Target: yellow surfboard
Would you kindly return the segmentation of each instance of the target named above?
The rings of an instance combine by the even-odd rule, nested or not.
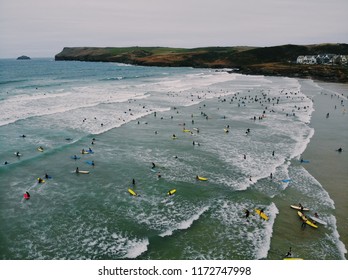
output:
[[[314,228],[318,228],[318,226],[312,222],[300,211],[298,211],[298,214],[304,222]]]
[[[204,177],[198,176],[197,176],[197,179],[201,181],[206,181],[209,179]]]
[[[131,195],[136,196],[138,195],[135,191],[129,188],[128,191]]]
[[[176,189],[173,189],[167,192],[168,195],[173,195],[176,191]]]
[[[260,217],[267,221],[269,218],[263,211],[262,213],[260,209],[255,209],[255,211],[259,216],[260,214]]]

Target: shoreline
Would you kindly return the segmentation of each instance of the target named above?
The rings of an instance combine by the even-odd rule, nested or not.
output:
[[[345,215],[348,211],[348,192],[347,188],[348,176],[347,170],[348,166],[347,148],[348,130],[348,114],[342,113],[345,108],[341,103],[343,99],[343,105],[347,105],[347,97],[337,96],[337,93],[344,93],[348,92],[348,84],[333,84],[304,79],[298,79],[302,89],[300,90],[313,100],[314,110],[311,115],[309,126],[314,129],[314,133],[309,142],[301,157],[311,162],[302,166],[305,170],[319,182],[322,187],[333,201],[334,205],[334,209],[330,210],[330,214],[334,216],[336,227],[338,233],[336,246],[339,246],[343,258],[347,260],[348,238],[346,232],[348,232],[348,217]],[[280,212],[275,222],[273,234],[271,240],[271,247],[269,253],[269,259],[276,259],[279,249],[279,245],[283,246],[285,242],[296,248],[295,244],[299,245],[297,239],[304,237],[309,233],[296,230],[290,222],[292,218],[289,208],[289,202],[286,197],[278,197],[276,202]],[[339,153],[335,150],[341,147],[343,148],[343,152]],[[311,238],[317,238],[315,233]],[[283,247],[282,250],[287,249]],[[283,231],[286,230],[287,234]]]
[[[344,243],[346,251],[345,256],[347,259],[348,239],[347,233],[348,231],[348,219],[345,214],[348,212],[348,190],[346,189],[348,180],[347,170],[348,166],[348,158],[346,155],[347,150],[348,128],[348,115],[342,112],[346,108],[340,104],[343,99],[343,104],[347,103],[347,97],[343,98],[334,94],[330,88],[331,84],[314,81],[320,88],[317,89],[321,92],[313,97],[315,111],[313,112],[310,124],[315,130],[314,134],[306,149],[302,155],[306,158],[311,158],[316,164],[304,165],[305,169],[320,182],[320,183],[329,194],[335,205],[334,214],[337,221],[337,229],[340,236],[339,239]],[[342,84],[338,86],[347,92],[348,88],[348,84]],[[343,152],[339,154],[336,150],[340,147],[343,147]],[[325,117],[328,112],[330,117]]]

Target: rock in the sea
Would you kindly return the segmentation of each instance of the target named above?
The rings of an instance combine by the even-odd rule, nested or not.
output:
[[[23,55],[19,57],[18,56],[17,60],[30,60],[31,58],[27,56]]]

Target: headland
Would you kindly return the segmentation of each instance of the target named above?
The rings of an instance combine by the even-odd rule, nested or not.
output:
[[[348,44],[317,44],[315,45],[286,45],[270,47],[250,47],[246,46],[228,47],[213,47],[193,48],[189,49],[183,48],[151,47],[107,47],[103,48],[95,47],[65,47],[60,53],[55,56],[55,60],[93,61],[94,62],[114,62],[145,66],[182,67],[229,69],[233,72],[250,75],[281,76],[301,78],[308,78],[328,82],[348,83],[348,67],[347,60],[340,63],[332,61],[324,63],[308,63],[304,64],[297,61],[299,56],[331,54],[344,55],[346,59],[348,55]]]

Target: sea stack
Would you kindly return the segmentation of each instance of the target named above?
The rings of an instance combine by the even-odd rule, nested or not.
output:
[[[31,58],[27,56],[23,55],[21,56],[20,56],[16,59],[19,60],[30,60]]]

